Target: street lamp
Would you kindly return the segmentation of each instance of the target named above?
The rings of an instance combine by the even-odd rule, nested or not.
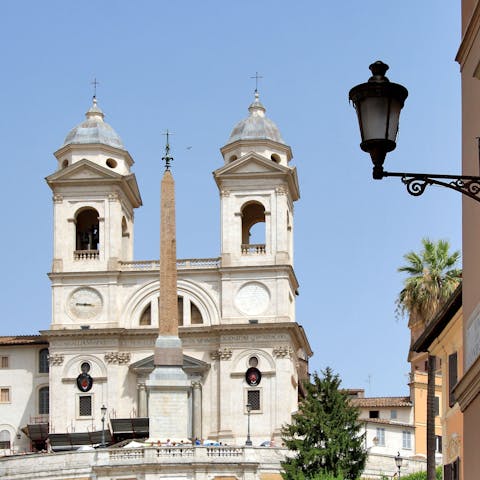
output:
[[[247,446],[252,446],[252,442],[250,436],[250,414],[252,409],[252,405],[249,403],[246,404],[247,416],[247,438],[245,444]]]
[[[387,177],[400,177],[411,195],[417,196],[422,195],[428,185],[439,185],[455,190],[475,200],[480,203],[480,177],[443,174],[413,173],[390,172],[384,171],[383,166],[387,153],[395,149],[398,130],[400,113],[408,94],[407,89],[401,85],[389,81],[385,74],[389,67],[381,61],[377,61],[369,66],[372,74],[368,81],[352,88],[349,93],[349,99],[356,109],[362,141],[360,145],[361,149],[370,154],[373,164],[373,178],[377,180]]]
[[[400,480],[401,472],[401,467],[403,462],[403,458],[400,456],[400,452],[398,452],[396,457],[395,458],[395,463],[398,469],[398,477]]]
[[[102,427],[102,438],[101,447],[105,447],[105,418],[107,410],[108,409],[104,406],[106,405],[102,405],[101,409],[102,419],[101,417]]]

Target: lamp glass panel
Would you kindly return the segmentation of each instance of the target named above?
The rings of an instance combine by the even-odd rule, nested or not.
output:
[[[396,138],[398,133],[399,121],[400,112],[402,107],[400,102],[392,97],[390,108],[390,116],[388,132],[388,139],[396,143]]]
[[[363,99],[359,105],[359,120],[361,121],[362,141],[385,139],[387,127],[386,124],[388,116],[388,107],[389,99],[381,97],[368,97]]]

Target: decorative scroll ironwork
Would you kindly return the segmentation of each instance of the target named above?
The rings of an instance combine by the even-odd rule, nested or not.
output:
[[[406,185],[408,193],[414,196],[419,196],[423,194],[427,186],[434,185],[443,186],[452,189],[465,195],[480,203],[480,177],[476,176],[445,175],[425,174],[411,173],[389,172],[383,171],[383,177],[400,177],[402,182]]]

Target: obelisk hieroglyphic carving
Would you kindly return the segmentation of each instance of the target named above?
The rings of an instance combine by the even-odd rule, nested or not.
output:
[[[166,153],[163,159],[166,165],[161,185],[160,280],[159,311],[159,334],[155,342],[154,355],[154,369],[146,383],[148,390],[148,408],[150,440],[155,441],[166,441],[167,439],[179,441],[187,441],[189,437],[188,425],[190,416],[188,398],[188,391],[191,387],[188,378],[183,369],[183,357],[182,344],[178,334],[177,285],[175,204],[174,181],[170,168],[170,163],[173,159],[169,154],[169,139],[167,131]]]

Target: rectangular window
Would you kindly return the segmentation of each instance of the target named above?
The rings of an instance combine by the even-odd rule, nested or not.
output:
[[[454,395],[452,391],[457,382],[458,378],[457,357],[457,352],[456,352],[448,356],[448,371],[449,379],[448,377],[449,395],[449,406],[451,407],[455,404],[456,400]]]
[[[369,418],[379,418],[379,411],[375,410],[373,411],[369,411]]]
[[[260,396],[260,390],[248,390],[247,393],[247,401],[251,406],[251,410],[253,411],[257,410],[257,411],[261,409]]]
[[[80,396],[79,399],[79,416],[92,416],[92,397],[90,396]]]
[[[435,396],[434,401],[434,412],[435,416],[439,416],[440,413],[439,398],[438,396]]]
[[[377,428],[376,431],[377,445],[380,446],[385,446],[385,429],[383,428]]]
[[[405,449],[410,449],[412,448],[411,443],[411,432],[409,431],[403,431],[402,434],[402,448]]]
[[[47,386],[39,389],[39,413],[40,415],[49,414],[49,387]]]
[[[435,451],[439,453],[442,453],[442,436],[436,435],[435,438]]]
[[[1,388],[0,389],[0,403],[10,403],[11,399],[10,398],[10,388],[3,387]]]
[[[397,419],[397,410],[391,410],[390,413],[390,418],[393,420]]]
[[[7,356],[1,356],[0,359],[0,368],[5,369],[9,368],[9,357]]]

